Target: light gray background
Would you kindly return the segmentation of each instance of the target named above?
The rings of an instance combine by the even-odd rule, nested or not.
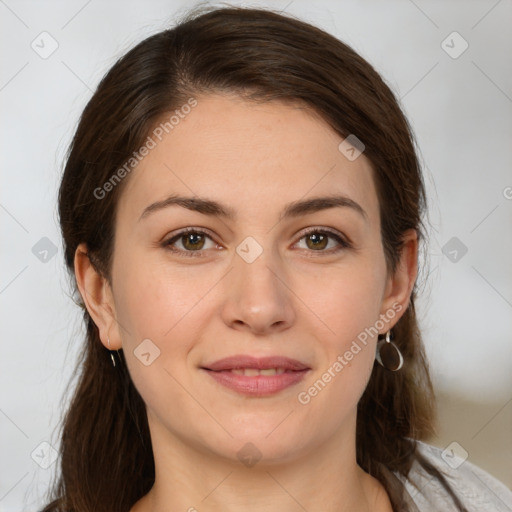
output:
[[[291,0],[271,2],[231,2],[235,5],[269,6],[287,11],[328,31],[349,44],[376,67],[399,97],[415,132],[420,147],[430,201],[430,237],[428,282],[418,307],[435,384],[439,393],[489,405],[486,415],[477,415],[471,432],[503,461],[512,459],[510,425],[499,438],[485,435],[495,423],[511,413],[512,401],[512,221],[512,59],[512,0],[450,1],[315,1]],[[81,112],[102,76],[122,53],[147,36],[167,27],[192,3],[173,1],[28,1],[0,0],[0,36],[3,50],[0,83],[2,186],[0,196],[2,260],[0,279],[1,332],[0,415],[0,511],[37,510],[56,464],[44,470],[30,456],[45,441],[59,449],[55,433],[75,356],[84,336],[78,309],[69,298],[56,211],[57,190],[65,153]],[[59,43],[56,51],[45,60],[30,47],[33,41],[40,46],[43,30]],[[55,245],[58,252],[43,263],[31,250],[45,236]],[[468,248],[466,255],[450,253],[450,246],[441,252],[453,236]],[[462,42],[455,35],[442,42],[456,30],[470,46],[455,59],[444,50],[459,52]],[[512,472],[500,475],[507,485],[512,486]],[[484,468],[497,475],[499,461]]]

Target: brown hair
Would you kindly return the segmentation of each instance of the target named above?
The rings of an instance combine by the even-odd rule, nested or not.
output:
[[[142,145],[159,118],[186,103],[191,96],[219,92],[233,92],[251,101],[298,101],[315,110],[342,138],[354,133],[365,145],[365,154],[372,163],[380,207],[381,236],[388,269],[393,273],[399,259],[404,231],[415,228],[420,242],[426,238],[421,218],[425,212],[425,193],[413,135],[394,95],[372,66],[341,41],[308,23],[265,9],[232,7],[222,8],[203,7],[190,12],[177,26],[147,38],[119,59],[100,83],[82,115],[68,153],[59,193],[59,211],[66,261],[75,294],[74,257],[78,245],[85,241],[93,266],[111,283],[111,273],[116,207],[128,176],[99,201],[94,194]],[[154,462],[144,402],[130,379],[122,349],[115,369],[82,300],[75,301],[82,309],[88,334],[77,366],[78,381],[62,424],[60,474],[43,512],[127,512],[141,497],[148,493],[154,482]],[[368,386],[358,405],[356,446],[358,464],[385,486],[395,510],[409,510],[403,485],[395,475],[406,477],[415,460],[441,481],[460,510],[464,509],[442,475],[417,452],[415,441],[433,434],[434,395],[415,313],[416,282],[408,308],[394,328],[394,339],[406,361],[400,372],[392,373],[375,364]]]

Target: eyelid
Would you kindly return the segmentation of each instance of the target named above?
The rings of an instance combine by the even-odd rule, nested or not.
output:
[[[203,257],[205,250],[203,249],[196,251],[185,251],[181,249],[177,249],[172,247],[173,244],[185,235],[189,233],[193,233],[202,234],[208,236],[215,244],[219,245],[214,236],[207,228],[202,228],[188,227],[180,230],[165,240],[161,243],[162,247],[174,253],[178,253],[180,255],[196,257]]]
[[[335,237],[339,237],[342,241],[348,245],[351,245],[351,241],[349,240],[347,236],[335,229],[326,227],[318,226],[314,227],[306,228],[298,233],[296,236],[298,236],[299,240],[310,233],[320,232],[332,235]]]
[[[313,251],[315,250],[306,250],[307,256],[312,258],[325,256],[326,257],[336,255],[348,249],[353,249],[353,244],[347,236],[335,229],[321,226],[314,226],[301,231],[297,236],[298,238],[294,245],[300,242],[300,240],[311,233],[321,233],[326,234],[336,241],[338,243],[338,247],[327,250]]]

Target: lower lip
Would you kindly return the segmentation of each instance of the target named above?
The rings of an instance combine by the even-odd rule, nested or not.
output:
[[[221,384],[226,387],[245,395],[254,396],[258,397],[271,395],[283,390],[302,381],[309,369],[299,371],[291,371],[278,375],[268,376],[264,375],[250,376],[239,375],[235,374],[230,371],[218,371],[206,370],[208,374]]]

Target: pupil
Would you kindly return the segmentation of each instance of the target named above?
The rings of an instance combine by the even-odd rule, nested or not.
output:
[[[199,243],[202,236],[203,235],[195,233],[191,233],[187,235],[186,236],[186,247],[187,245],[191,245],[193,246]],[[195,237],[196,238],[199,238],[199,240],[196,239],[194,242]]]
[[[313,246],[318,247],[322,246],[323,247],[321,244],[322,243],[325,236],[321,234],[311,234],[310,236],[309,234],[309,239],[312,243],[313,241]]]

